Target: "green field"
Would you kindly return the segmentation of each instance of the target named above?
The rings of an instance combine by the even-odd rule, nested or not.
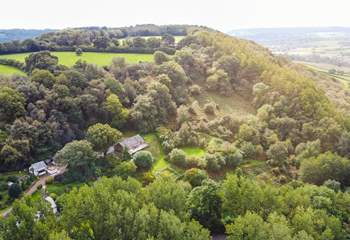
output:
[[[144,136],[145,141],[149,144],[149,147],[146,149],[151,152],[155,160],[152,170],[155,173],[161,171],[167,168],[169,164],[165,160],[165,155],[162,148],[160,143],[156,135],[157,134],[148,134]]]
[[[186,147],[181,149],[186,153],[186,155],[190,157],[192,156],[199,157],[203,157],[205,155],[205,151],[203,149],[196,147]]]
[[[26,74],[20,70],[14,67],[3,65],[0,64],[0,74],[9,75],[17,74],[18,75],[25,76]]]
[[[312,63],[299,61],[294,61],[307,67],[312,70],[325,74],[329,76],[338,80],[343,83],[346,88],[350,87],[349,86],[350,80],[350,74],[347,72],[343,74],[330,74],[329,71],[331,69],[337,69],[334,66],[325,64]],[[344,68],[347,70],[350,70],[348,69]]]
[[[99,66],[106,66],[111,64],[113,58],[122,57],[120,58],[125,58],[126,62],[131,63],[137,63],[141,61],[144,62],[149,62],[153,61],[153,54],[124,53],[108,53],[86,52],[81,55],[83,56],[78,56],[73,52],[52,52],[52,55],[57,56],[60,64],[68,66],[72,66],[80,59],[89,63],[95,64]],[[0,58],[4,58],[18,60],[16,61],[24,62],[26,57],[31,53],[22,53],[19,54],[0,55]]]

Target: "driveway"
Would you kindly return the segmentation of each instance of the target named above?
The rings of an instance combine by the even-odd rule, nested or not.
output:
[[[36,191],[40,185],[41,186],[45,185],[48,179],[62,174],[66,171],[67,166],[63,166],[61,167],[57,167],[57,172],[54,174],[50,175],[46,175],[39,178],[39,179],[32,183],[32,185],[24,192],[24,196],[29,196],[36,192]],[[12,211],[12,207],[10,207],[2,213],[2,217],[6,218],[10,213]]]

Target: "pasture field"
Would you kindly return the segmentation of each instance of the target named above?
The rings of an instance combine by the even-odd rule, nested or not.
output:
[[[16,68],[11,66],[3,65],[0,64],[0,74],[7,75],[11,75],[15,74],[23,76],[27,75],[22,71]]]
[[[338,80],[339,81],[344,84],[345,88],[348,88],[350,83],[350,72],[349,74],[350,68],[337,68],[336,66],[327,64],[317,63],[312,63],[299,61],[295,61],[295,62],[303,65],[315,71],[320,72]],[[346,72],[343,74],[330,74],[328,71],[331,69],[335,69],[340,70]]]
[[[88,52],[84,52],[81,56],[77,56],[74,52],[51,52],[51,54],[59,58],[59,63],[68,67],[72,66],[80,59],[89,63],[98,65],[99,66],[106,66],[111,64],[113,59],[118,57],[125,58],[126,62],[131,63],[145,62],[149,62],[153,61],[153,54],[124,53],[106,53]],[[26,57],[32,53],[21,53],[19,54],[0,55],[0,58],[4,58],[16,60],[24,63]]]

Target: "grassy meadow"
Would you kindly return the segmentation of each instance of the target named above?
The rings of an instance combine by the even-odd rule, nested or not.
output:
[[[0,64],[0,74],[7,75],[12,75],[14,74],[23,76],[26,75],[24,72],[16,68],[11,66],[3,65]]]
[[[51,52],[51,54],[59,58],[59,63],[69,67],[74,65],[79,59],[99,66],[103,66],[110,65],[113,59],[118,57],[125,58],[126,62],[131,63],[137,63],[141,61],[144,62],[149,62],[153,61],[153,54],[124,53],[106,53],[88,52],[84,52],[81,56],[77,56],[74,52]],[[4,58],[16,60],[24,63],[26,57],[31,53],[21,53],[19,54],[0,55],[0,58]],[[0,68],[0,72],[2,72],[1,70]]]

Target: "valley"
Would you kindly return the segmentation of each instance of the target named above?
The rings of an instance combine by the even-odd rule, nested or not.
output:
[[[119,28],[98,27],[65,29],[43,34],[33,39],[12,44],[0,44],[0,62],[6,63],[7,75],[0,75],[0,210],[5,215],[0,221],[0,240],[40,239],[59,240],[83,239],[106,240],[158,239],[208,240],[217,235],[226,236],[228,240],[279,239],[299,240],[346,239],[350,232],[350,192],[350,127],[349,123],[350,103],[347,98],[348,73],[330,69],[325,66],[294,62],[276,55],[257,43],[241,39],[204,27],[189,25],[175,25],[159,26],[146,24]],[[20,77],[8,71],[9,65],[26,73]],[[65,169],[58,174],[56,169]]]

